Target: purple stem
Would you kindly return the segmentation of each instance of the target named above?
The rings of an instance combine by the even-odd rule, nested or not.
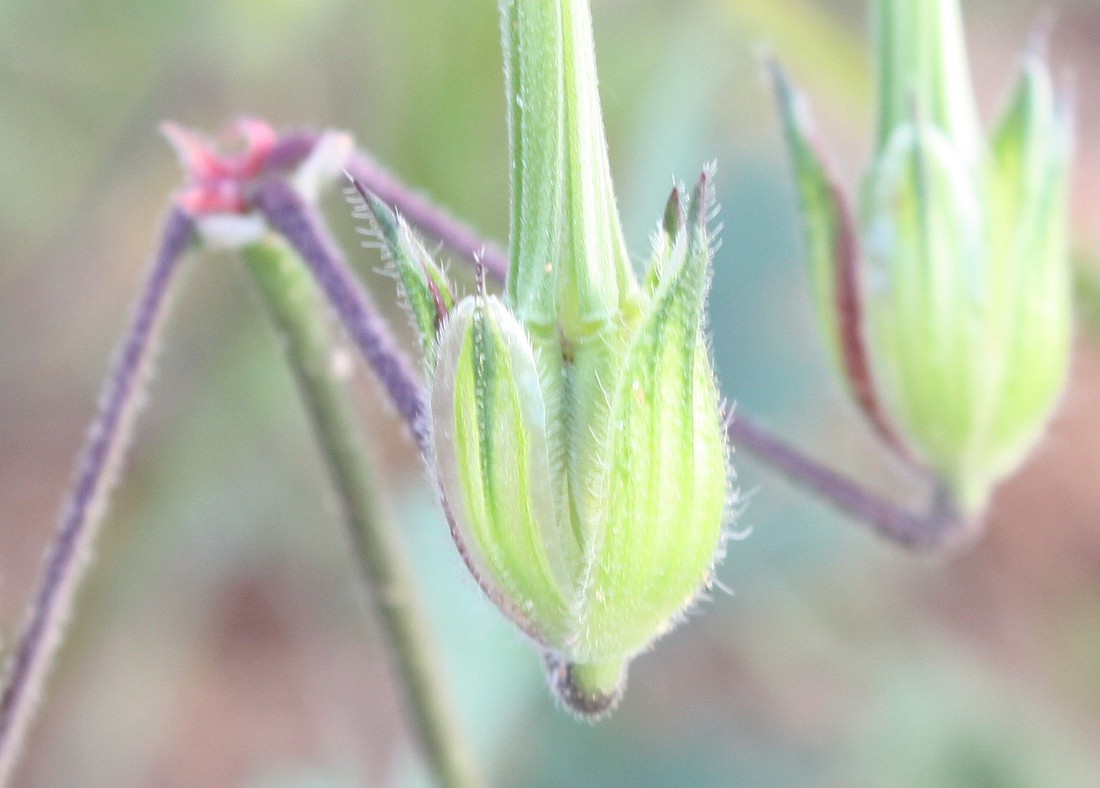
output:
[[[945,491],[936,489],[927,513],[916,514],[869,491],[858,483],[808,457],[745,416],[735,415],[728,425],[728,436],[736,448],[745,449],[801,486],[814,492],[849,514],[869,524],[876,533],[898,544],[916,550],[937,550],[962,538],[965,524]]]
[[[264,166],[264,172],[269,174],[291,172],[308,157],[313,150],[320,136],[312,132],[296,132],[283,135],[273,150],[268,154]]]
[[[729,422],[728,435],[736,447],[747,449],[764,462],[854,517],[867,523],[880,535],[906,547],[925,550],[939,549],[960,540],[968,531],[966,522],[955,509],[946,490],[935,489],[928,512],[915,513],[867,490],[858,483],[808,457],[744,415],[739,415]],[[464,260],[476,266],[481,263],[495,280],[504,282],[508,268],[507,256],[499,247],[479,238],[474,231],[408,188],[361,150],[354,154],[347,168],[351,175],[425,233],[441,242]]]
[[[305,262],[349,333],[385,387],[402,418],[409,427],[421,449],[427,449],[428,439],[423,390],[418,377],[394,341],[386,323],[377,313],[367,294],[349,268],[341,252],[315,209],[304,201],[291,186],[281,179],[271,179],[264,183],[256,196],[256,204],[272,226],[282,234]]]
[[[192,220],[180,209],[174,206],[165,223],[158,252],[151,265],[113,368],[103,385],[99,413],[91,428],[63,513],[55,541],[47,554],[44,572],[16,645],[6,667],[0,701],[0,784],[5,784],[13,768],[53,658],[63,639],[63,629],[119,468],[128,448],[134,420],[140,407],[160,327],[167,311],[169,291],[193,232]]]
[[[437,240],[464,259],[484,266],[493,278],[502,283],[506,278],[509,264],[507,254],[501,247],[479,236],[474,230],[405,185],[364,151],[355,151],[347,165],[348,173],[382,201],[393,208],[409,222],[427,235]]]

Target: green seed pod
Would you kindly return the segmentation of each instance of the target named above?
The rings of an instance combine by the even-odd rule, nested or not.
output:
[[[498,297],[478,294],[460,302],[441,330],[431,391],[433,465],[464,557],[488,595],[547,651],[562,698],[580,713],[600,713],[617,700],[628,660],[668,629],[706,583],[719,546],[727,498],[727,452],[716,387],[700,329],[711,251],[705,228],[706,187],[702,182],[694,197],[688,227],[681,228],[660,265],[664,273],[636,326],[599,335],[584,352],[565,357],[560,342],[534,336]]]
[[[669,200],[642,283],[629,263],[616,208],[600,111],[588,4],[582,0],[502,0],[501,8],[511,122],[512,166],[512,231],[510,268],[502,297],[480,292],[454,303],[448,283],[406,226],[367,194],[365,204],[394,263],[424,347],[430,381],[430,456],[456,544],[485,594],[543,650],[553,689],[576,713],[594,717],[612,708],[621,694],[628,662],[674,625],[707,585],[721,546],[731,478],[722,409],[703,331],[712,254],[707,222],[714,210],[708,174],[702,177],[689,199],[679,187]]]
[[[897,451],[932,468],[966,512],[981,510],[993,486],[1022,460],[1043,429],[1062,389],[1068,364],[1071,313],[1066,198],[1071,136],[1069,110],[1055,98],[1046,66],[1035,51],[1026,55],[1019,87],[988,143],[982,138],[970,85],[957,1],[880,0],[876,3],[879,79],[879,121],[875,159],[864,181],[859,230],[827,166],[803,100],[777,72],[777,87],[801,199],[818,309],[837,365],[863,411]]]

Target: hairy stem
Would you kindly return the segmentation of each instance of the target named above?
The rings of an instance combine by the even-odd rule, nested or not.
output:
[[[421,384],[404,354],[397,347],[386,323],[376,312],[368,296],[353,274],[316,210],[304,201],[289,184],[281,180],[269,180],[256,195],[256,204],[273,228],[283,235],[306,264],[351,336],[385,387],[392,401],[422,450],[428,447],[425,400]]]
[[[729,437],[736,447],[749,451],[761,461],[845,512],[871,526],[879,535],[907,548],[926,550],[940,549],[961,541],[970,530],[970,525],[960,516],[946,492],[936,489],[927,512],[913,512],[864,488],[861,484],[821,464],[775,436],[745,415],[739,414],[729,423]],[[502,282],[508,269],[508,262],[503,250],[489,242],[478,240],[473,231],[402,184],[391,174],[382,169],[365,153],[357,153],[348,167],[348,173],[368,191],[372,191],[395,210],[402,213],[423,232],[441,242],[462,259],[474,265],[481,264],[495,280]]]
[[[8,783],[56,651],[62,643],[65,625],[119,469],[127,452],[135,417],[141,405],[151,363],[157,347],[157,339],[167,311],[170,289],[192,235],[192,221],[180,208],[173,208],[163,228],[159,251],[152,262],[113,367],[104,384],[100,400],[100,410],[90,430],[72,487],[68,493],[56,537],[47,555],[45,567],[22,630],[7,663],[0,700],[0,784]]]
[[[747,418],[737,415],[729,422],[728,435],[736,448],[745,449],[793,481],[832,503],[840,509],[870,525],[879,535],[907,548],[928,551],[940,549],[963,540],[967,532],[966,523],[956,510],[948,494],[939,488],[934,491],[927,511],[922,513],[912,512],[867,490],[858,483],[812,459]]]
[[[355,409],[333,358],[336,349],[320,295],[307,270],[285,244],[274,240],[248,247],[243,254],[269,314],[284,341],[283,346],[340,503],[361,570],[380,618],[395,660],[420,745],[440,785],[458,788],[484,784],[449,699],[407,561],[391,520],[383,510],[379,489]]]

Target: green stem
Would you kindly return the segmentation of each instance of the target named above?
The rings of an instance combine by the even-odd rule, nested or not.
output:
[[[419,741],[440,785],[474,787],[484,784],[450,702],[428,633],[415,585],[402,548],[383,508],[359,421],[343,379],[333,363],[334,341],[320,296],[305,266],[284,242],[273,240],[246,247],[243,255],[270,316],[282,337],[286,358],[293,371],[339,499],[354,544],[355,554],[381,619],[398,668]]]

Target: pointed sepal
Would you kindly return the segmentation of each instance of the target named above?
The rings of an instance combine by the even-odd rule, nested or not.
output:
[[[675,259],[621,362],[622,370],[610,400],[608,481],[605,525],[589,544],[587,573],[593,591],[584,597],[574,655],[582,666],[578,675],[609,676],[614,659],[636,653],[671,626],[681,612],[693,602],[706,580],[718,550],[726,506],[729,473],[728,454],[714,377],[701,333],[711,262],[711,245],[706,225],[712,199],[708,179],[703,177],[692,194]]]
[[[369,232],[381,240],[383,257],[392,265],[401,286],[401,290],[420,339],[425,361],[430,370],[435,364],[437,339],[441,325],[456,304],[452,288],[446,276],[405,220],[397,215],[371,192],[353,179],[354,188],[361,202],[357,204],[355,215],[369,220],[371,225]]]
[[[972,173],[977,171],[983,161],[984,141],[971,79],[959,0],[877,0],[875,4],[878,92],[878,114],[877,153],[884,151],[895,129],[909,121],[914,111],[953,140],[962,162]]]
[[[1048,224],[1059,206],[1050,189],[1064,190],[1072,143],[1068,102],[1057,96],[1046,63],[1036,46],[1024,54],[1016,87],[992,136],[991,194],[995,220],[1004,226],[1017,228],[1034,220]]]
[[[686,221],[685,206],[686,199],[683,184],[677,184],[672,190],[666,204],[665,210],[652,239],[651,259],[646,266],[643,287],[644,292],[651,297],[659,285],[671,260],[675,254],[675,245],[682,235]]]
[[[860,247],[851,208],[828,160],[807,100],[790,81],[780,66],[772,60],[770,69],[794,173],[803,226],[803,235],[809,260],[811,286],[818,318],[830,357],[853,398],[878,434],[904,458],[911,453],[883,408],[875,383],[866,336],[863,271]]]

